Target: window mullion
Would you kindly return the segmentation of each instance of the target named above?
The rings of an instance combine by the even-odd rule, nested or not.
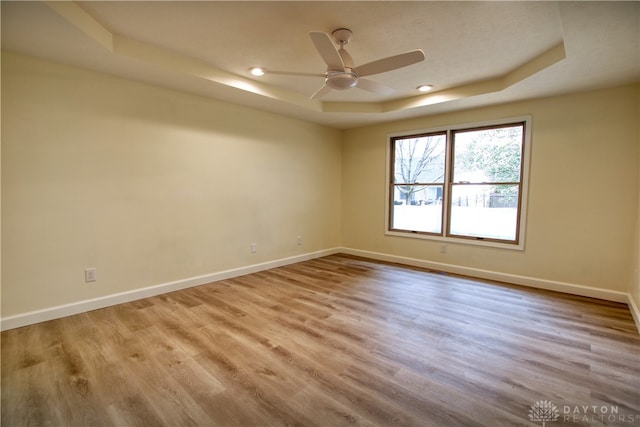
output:
[[[443,196],[442,225],[443,223],[442,232],[443,237],[449,235],[450,213],[451,186],[453,174],[452,167],[452,146],[451,142],[452,138],[452,131],[447,129],[446,136],[445,171],[443,189]]]

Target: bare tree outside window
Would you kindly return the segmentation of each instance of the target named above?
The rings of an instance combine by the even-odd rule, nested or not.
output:
[[[429,183],[443,183],[444,173],[445,135],[426,136],[408,139],[397,139],[395,146],[395,182],[403,184],[396,187],[408,206],[415,198],[415,194],[421,190]]]
[[[446,144],[446,133],[441,133],[395,139],[393,144],[394,166],[392,187],[393,207],[391,218],[391,227],[399,229],[411,229],[424,232],[439,233],[442,229],[442,200],[445,170]]]

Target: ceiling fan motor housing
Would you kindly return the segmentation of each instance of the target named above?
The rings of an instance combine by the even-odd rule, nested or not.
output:
[[[339,29],[335,29],[332,33],[333,38],[334,37],[335,42],[341,46],[348,44],[352,36],[352,31],[348,29],[344,28],[337,28]]]
[[[330,71],[328,72],[325,80],[325,84],[333,89],[338,90],[344,90],[355,87],[357,85],[358,79],[357,75],[348,69],[344,71]]]

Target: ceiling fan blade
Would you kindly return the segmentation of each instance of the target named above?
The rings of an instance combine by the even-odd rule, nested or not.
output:
[[[354,68],[353,70],[359,77],[372,75],[381,73],[404,67],[424,60],[425,58],[424,52],[420,49],[411,51],[374,61]]]
[[[296,76],[307,77],[325,77],[325,74],[319,73],[311,73],[295,72],[283,71],[265,70],[265,74],[276,75]]]
[[[310,98],[311,100],[320,98],[321,97],[327,94],[332,91],[332,90],[333,89],[326,85],[325,85],[322,87],[313,94]]]
[[[340,48],[338,51],[342,59],[344,66],[353,69],[355,66],[354,62],[352,58],[348,52],[343,48]]]
[[[345,66],[341,57],[328,34],[321,32],[310,32],[309,35],[317,50],[330,70],[343,71]]]
[[[358,82],[356,87],[371,92],[378,94],[385,95],[389,95],[396,91],[392,88],[377,82],[370,80],[366,79],[358,78]]]

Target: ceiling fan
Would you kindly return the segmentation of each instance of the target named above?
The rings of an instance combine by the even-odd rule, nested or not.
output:
[[[323,32],[309,32],[310,37],[318,52],[328,67],[324,74],[316,74],[268,71],[272,74],[281,74],[307,76],[319,76],[324,77],[326,83],[309,98],[317,99],[327,94],[333,90],[344,90],[356,87],[374,93],[386,95],[393,93],[394,89],[374,81],[362,77],[383,73],[403,67],[425,60],[425,56],[422,50],[418,49],[381,59],[359,66],[355,66],[354,61],[344,47],[350,40],[352,36],[352,31],[345,28],[338,28],[331,33],[335,42],[340,48],[335,47],[330,36]]]

